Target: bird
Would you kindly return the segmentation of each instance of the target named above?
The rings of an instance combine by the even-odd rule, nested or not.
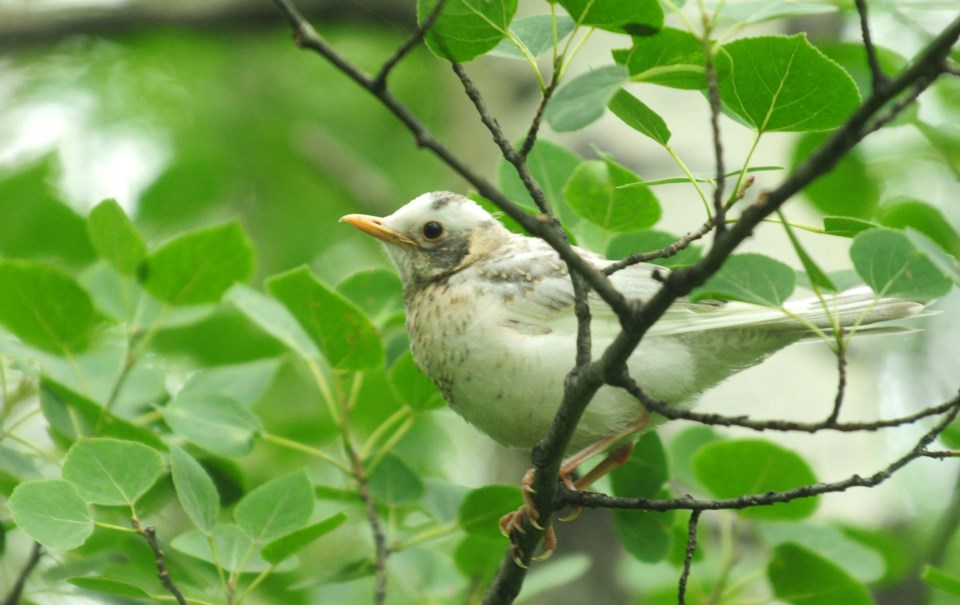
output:
[[[565,376],[575,364],[577,329],[574,294],[568,268],[555,249],[540,238],[511,232],[495,217],[471,199],[455,193],[439,191],[422,194],[385,217],[351,213],[340,219],[382,242],[402,281],[406,327],[414,362],[436,385],[446,403],[469,423],[506,447],[530,449],[547,434],[563,395]],[[817,298],[787,302],[783,310],[736,302],[677,300],[648,331],[627,362],[628,372],[648,396],[678,408],[691,408],[705,391],[796,341],[812,338],[811,326],[822,334],[836,327],[849,328],[916,315],[925,308],[921,303],[891,298],[877,299],[868,287],[860,287],[835,295],[827,307]],[[624,389],[603,385],[583,413],[566,453],[575,452],[562,466],[561,481],[580,489],[625,460],[634,440],[663,421]],[[642,302],[657,293],[668,270],[656,264],[637,263],[610,274],[610,281],[626,298]],[[596,358],[622,329],[617,315],[598,295],[590,293],[592,352]],[[566,476],[590,456],[606,451],[609,457],[575,484]],[[603,269],[615,262],[581,247],[573,250],[594,268]],[[517,515],[500,522],[507,534],[518,530]],[[526,513],[535,522],[536,515],[527,496]],[[523,482],[527,494],[532,476],[528,473]]]

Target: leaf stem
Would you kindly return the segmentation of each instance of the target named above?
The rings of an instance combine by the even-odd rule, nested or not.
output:
[[[339,470],[349,475],[352,471],[348,467],[331,455],[319,449],[270,433],[264,431],[258,434],[263,440],[285,448],[301,452],[324,461],[330,464]]]

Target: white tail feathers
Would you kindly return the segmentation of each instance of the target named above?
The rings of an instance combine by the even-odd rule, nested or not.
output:
[[[859,287],[840,293],[833,297],[826,297],[826,310],[821,300],[814,298],[788,302],[784,306],[788,312],[811,323],[819,328],[830,329],[836,324],[847,327],[866,325],[917,316],[924,311],[925,306],[920,303],[893,298],[876,299],[873,291],[867,287]]]

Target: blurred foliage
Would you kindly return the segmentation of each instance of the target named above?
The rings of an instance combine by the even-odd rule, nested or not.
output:
[[[126,531],[132,518],[156,526],[171,577],[195,603],[369,603],[375,570],[370,518],[377,516],[389,552],[389,603],[477,602],[506,551],[496,521],[522,501],[515,485],[469,487],[449,462],[456,445],[440,395],[407,354],[400,285],[376,246],[336,223],[348,211],[384,214],[423,191],[460,187],[448,168],[415,147],[412,137],[379,102],[315,55],[296,50],[285,29],[208,33],[146,28],[108,40],[78,35],[53,47],[8,56],[0,131],[32,136],[37,116],[58,128],[55,144],[20,140],[30,150],[0,173],[0,491],[6,500],[0,542],[7,577],[15,577],[31,538],[55,553],[57,563],[30,577],[31,602],[45,602],[44,590],[71,591],[98,599],[168,599],[143,538]],[[870,594],[923,577],[931,588],[957,595],[960,555],[948,546],[957,524],[943,526],[940,561],[904,546],[910,532],[933,534],[924,520],[899,519],[908,529],[836,526],[813,517],[817,499],[726,514],[701,528],[688,600],[778,599],[791,603],[827,603],[838,593],[850,602],[872,602]],[[803,193],[824,218],[820,237],[852,237],[849,281],[869,284],[877,292],[925,299],[942,295],[960,280],[956,209],[938,206],[917,190],[908,197],[890,192],[891,181],[918,166],[934,166],[943,182],[956,180],[960,158],[960,87],[953,80],[934,87],[944,112],[907,111],[886,130],[914,135],[893,160],[865,145]],[[663,26],[664,8],[655,1],[562,0],[559,6],[582,22],[620,35],[620,47],[606,66],[563,81],[545,117],[556,131],[581,129],[611,110],[624,124],[660,145],[685,176],[659,182],[682,182],[710,213],[711,178],[695,178],[670,145],[680,115],[657,113],[641,100],[653,84],[702,95],[705,56],[696,35]],[[792,143],[793,167],[803,163],[871,88],[860,45],[816,42],[797,35],[724,40],[717,53],[724,111],[756,137],[803,131]],[[613,494],[629,497],[733,497],[817,482],[802,454],[761,439],[732,439],[697,425],[664,444],[655,432],[642,436],[632,458],[609,479]],[[542,140],[529,155],[531,169],[572,236],[618,258],[668,247],[678,237],[657,228],[664,205],[655,186],[603,152],[587,160],[556,142]],[[442,15],[428,41],[437,54],[469,58],[482,54],[529,62],[531,82],[545,83],[543,56],[583,34],[573,20],[560,14],[555,48],[549,15],[512,20],[518,4],[450,0],[459,13]],[[533,203],[509,165],[484,156],[464,133],[462,96],[445,63],[419,47],[390,75],[390,89],[437,133],[528,209]],[[645,603],[672,603],[687,538],[687,513],[616,511],[614,525],[625,552],[606,553],[623,575],[610,590],[631,591]],[[799,278],[783,261],[752,253],[735,256],[697,295],[781,307]],[[323,23],[324,39],[373,74],[404,39],[404,33],[376,21],[366,26]],[[584,555],[567,555],[532,571],[523,597],[553,602],[594,571]],[[733,29],[772,19],[824,12],[824,4],[732,2]],[[831,282],[790,231],[809,284]],[[732,208],[749,173],[760,169],[749,152],[736,167]],[[702,251],[696,245],[660,262],[671,268],[696,263]],[[883,49],[880,64],[893,72],[906,60]],[[136,162],[119,162],[114,147],[137,150]],[[759,57],[769,61],[752,73],[732,72]],[[948,444],[960,443],[960,428],[945,433]],[[786,101],[764,85],[776,79]],[[420,0],[421,18],[435,3]],[[807,96],[823,80],[832,85]]]

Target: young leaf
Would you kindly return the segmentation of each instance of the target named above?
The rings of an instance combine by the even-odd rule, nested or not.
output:
[[[527,50],[531,56],[538,57],[554,46],[554,18],[550,15],[534,15],[515,20],[510,26],[510,30],[513,35]],[[527,60],[526,56],[509,38],[504,38],[489,54],[493,56],[516,59]],[[573,31],[575,25],[572,19],[564,15],[556,15],[556,39],[558,43]]]
[[[250,242],[240,225],[234,221],[218,226],[192,231],[165,244],[153,252],[139,268],[138,278],[145,289],[159,300],[174,305],[194,305],[218,302],[222,296],[234,283],[245,280],[250,276],[253,268],[253,252]]]
[[[67,578],[67,582],[81,589],[121,597],[128,597],[138,599],[150,599],[151,595],[139,587],[120,580],[101,576],[78,576],[80,577]]]
[[[689,32],[665,27],[655,35],[634,38],[634,44],[624,59],[632,81],[656,84],[681,89],[704,90],[707,86],[705,72],[705,58],[703,44],[699,38]]]
[[[626,188],[620,186],[641,182],[638,176],[610,159],[586,161],[580,164],[568,180],[565,190],[565,197],[572,208],[584,218],[606,230],[615,231],[634,231],[651,227],[660,219],[661,211],[657,198],[649,188],[641,185]]]
[[[898,297],[913,300],[923,301],[935,299],[946,293],[951,288],[951,283],[943,274],[911,241],[903,232],[878,228],[862,232],[855,237],[850,249],[850,256],[858,273],[871,288],[880,296]]]
[[[250,406],[257,402],[271,384],[280,365],[280,361],[275,358],[259,360],[247,363],[201,370],[192,375],[177,394],[177,397],[201,393],[208,394],[216,394],[228,397],[246,406]]]
[[[503,515],[517,508],[521,502],[520,489],[513,486],[505,485],[490,485],[470,491],[461,503],[458,513],[458,522],[460,526],[468,535],[493,539],[500,538],[500,533],[498,522]]]
[[[611,239],[606,251],[606,257],[615,260],[620,260],[634,253],[644,253],[660,250],[677,242],[681,237],[662,231],[649,229],[640,231],[618,235]],[[691,245],[670,257],[654,259],[648,262],[666,267],[679,267],[688,266],[698,261],[702,255],[699,246]]]
[[[70,550],[83,544],[93,531],[94,525],[85,501],[81,497],[73,485],[64,480],[43,480],[22,483],[13,491],[7,504],[15,524],[34,540],[46,547],[59,550]]]
[[[189,442],[210,452],[225,457],[239,457],[248,453],[252,447],[254,435],[263,429],[259,419],[248,409],[229,397],[211,393],[185,393],[175,398],[167,407],[160,408],[166,422],[174,432]]]
[[[631,556],[640,561],[647,563],[655,563],[661,561],[669,554],[673,541],[672,527],[675,521],[676,511],[659,512],[651,511],[613,510],[613,515],[615,527],[624,547]]]
[[[925,235],[955,257],[960,257],[960,236],[940,210],[929,204],[917,200],[901,198],[884,204],[877,212],[877,219],[881,225],[896,229],[902,229],[911,228]]]
[[[260,554],[266,561],[272,564],[278,564],[319,538],[336,529],[346,521],[347,517],[345,513],[340,512],[320,522],[308,526],[270,542],[261,549]]]
[[[314,358],[319,356],[319,351],[303,328],[285,307],[275,299],[267,296],[243,284],[237,284],[227,292],[226,298],[242,313],[261,328],[302,357],[307,358]]]
[[[160,454],[155,450],[140,443],[108,438],[78,440],[68,451],[61,470],[63,478],[74,486],[83,499],[90,503],[111,506],[127,505],[132,506],[156,481],[164,470]]]
[[[852,218],[840,216],[827,216],[823,218],[824,232],[831,235],[846,237],[855,237],[858,233],[878,227],[877,225],[868,221]]]
[[[816,484],[817,479],[807,463],[795,453],[771,442],[758,439],[737,439],[710,443],[699,450],[693,460],[693,467],[698,479],[715,498],[734,498],[742,496],[763,494],[772,491],[781,491],[804,485]],[[741,516],[757,519],[780,520],[795,520],[807,517],[813,513],[819,503],[819,497],[797,499],[787,503],[779,503],[769,506],[745,508],[737,511]]]
[[[805,270],[812,286],[832,292],[837,292],[838,288],[830,279],[828,275],[823,271],[809,255],[795,234],[793,229],[784,216],[778,209],[778,216],[782,222],[789,239]]]
[[[653,432],[647,432],[636,443],[628,460],[622,465],[613,470],[610,475],[613,494],[617,496],[634,497],[653,497],[660,489],[668,477],[666,453],[658,434]]]
[[[175,444],[170,444],[170,465],[174,486],[179,500],[185,512],[195,526],[205,533],[209,533],[215,524],[219,507],[219,495],[213,481],[201,465],[184,450]]]
[[[81,437],[92,433],[94,428],[99,424],[101,436],[139,442],[158,450],[166,449],[165,443],[153,432],[143,427],[136,425],[105,410],[102,405],[89,399],[48,377],[42,377],[40,384],[40,406],[54,436],[65,443],[71,443]],[[75,433],[76,428],[80,429],[80,436]]]
[[[950,595],[956,596],[960,596],[960,577],[928,565],[924,569],[921,578],[926,583]]]
[[[234,517],[238,526],[255,543],[262,544],[302,528],[308,521],[313,510],[313,491],[305,471],[301,471],[276,478],[260,486],[243,497],[234,510]]]
[[[740,39],[724,45],[718,58],[725,57],[730,60],[729,73],[719,83],[720,98],[726,106],[759,132],[824,130],[838,127],[860,104],[859,93],[851,77],[838,65],[829,59],[807,41],[803,33],[788,37],[772,36]]]
[[[438,56],[459,63],[467,62],[495,48],[505,36],[517,8],[518,0],[447,0],[432,26],[426,33],[425,40],[431,51]],[[429,16],[439,0],[418,0],[417,5],[418,23],[422,24]]]
[[[608,108],[627,125],[654,140],[665,147],[672,135],[663,119],[655,112],[642,102],[627,91],[621,88],[615,94],[608,104]]]
[[[638,36],[652,35],[662,28],[664,15],[658,0],[632,0],[628,2],[623,0],[558,0],[559,4],[571,15],[578,25],[587,25],[615,32],[624,32]]]
[[[270,278],[266,283],[267,290],[286,307],[316,344],[333,367],[341,369],[361,370],[379,367],[385,358],[383,344],[376,329],[362,311],[343,297],[320,283],[305,266]]]
[[[627,69],[619,64],[600,68],[579,76],[560,88],[556,93],[545,111],[545,119],[556,132],[574,131],[584,127],[599,118],[612,97],[628,79]]]
[[[694,302],[704,300],[736,300],[771,307],[780,307],[794,290],[796,282],[795,272],[788,266],[767,256],[753,253],[747,253],[730,256],[720,270],[703,285],[692,292],[689,298]]]
[[[425,490],[423,482],[413,470],[397,456],[388,453],[376,467],[369,479],[369,485],[371,493],[376,500],[388,505],[396,505],[419,500],[424,494]]]
[[[25,261],[0,260],[0,323],[25,343],[50,352],[62,355],[81,351],[88,345],[93,332],[103,319],[95,309],[91,297],[74,278],[62,270],[40,263]]]
[[[147,254],[147,247],[142,236],[117,202],[108,198],[92,209],[87,220],[87,230],[91,243],[98,254],[120,273],[126,275],[133,275]]]
[[[223,524],[213,527],[212,536],[217,553],[216,558],[212,553],[207,535],[196,529],[188,531],[171,540],[171,546],[181,553],[221,567],[229,573],[259,573],[268,569],[271,565],[261,557],[253,542],[238,526],[231,524]]]
[[[874,601],[865,587],[854,580],[844,570],[816,554],[796,544],[784,543],[776,548],[767,568],[767,573],[776,597],[792,605],[834,605],[840,603],[847,605],[873,605]]]
[[[382,321],[403,309],[403,299],[402,284],[394,271],[379,268],[359,271],[345,278],[337,287],[337,291],[351,301],[361,309],[372,319],[376,321]]]
[[[440,408],[445,404],[436,387],[423,372],[416,367],[409,352],[405,352],[396,361],[390,369],[388,376],[390,385],[397,399],[417,411]]]

